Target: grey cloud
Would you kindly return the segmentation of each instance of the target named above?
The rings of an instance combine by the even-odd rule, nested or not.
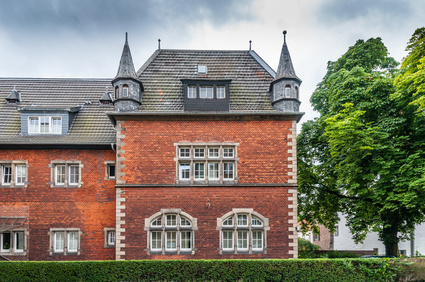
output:
[[[325,25],[331,25],[367,18],[372,19],[379,19],[381,24],[386,25],[386,27],[399,24],[400,21],[406,21],[413,12],[414,7],[411,6],[410,1],[406,0],[351,0],[347,1],[335,0],[326,0],[323,4],[318,7],[317,14],[317,21]]]

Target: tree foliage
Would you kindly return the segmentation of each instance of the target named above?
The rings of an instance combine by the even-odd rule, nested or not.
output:
[[[305,230],[314,224],[322,224],[334,231],[338,218],[338,212],[343,212],[347,217],[347,222],[356,242],[361,242],[369,231],[377,231],[386,248],[387,255],[398,255],[398,241],[407,237],[416,224],[424,221],[425,203],[425,141],[423,105],[423,66],[425,62],[424,41],[425,29],[417,29],[408,46],[409,54],[403,62],[400,73],[396,70],[397,62],[389,56],[386,48],[380,38],[372,38],[366,41],[359,40],[337,61],[328,63],[327,73],[312,95],[311,102],[315,110],[319,111],[320,117],[304,124],[298,140],[299,198],[299,216]],[[411,82],[417,82],[416,87]]]

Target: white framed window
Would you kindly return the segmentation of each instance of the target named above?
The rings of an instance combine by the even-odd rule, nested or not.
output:
[[[288,84],[286,87],[285,85],[285,97],[290,97],[291,95],[291,88]]]
[[[217,219],[217,228],[220,232],[220,253],[266,253],[267,249],[266,238],[266,232],[270,230],[267,218],[258,213],[253,211],[253,209],[235,209],[221,217]]]
[[[179,166],[179,175],[180,179],[190,179],[190,164],[188,163],[180,163]]]
[[[190,148],[179,148],[179,157],[182,158],[190,158]]]
[[[213,97],[213,87],[211,86],[200,86],[200,98],[203,99],[212,99]]]
[[[111,227],[106,227],[108,228],[104,228],[104,248],[111,248],[115,247],[116,235],[116,233],[115,228]]]
[[[224,99],[225,97],[225,86],[217,86],[216,89],[216,93],[217,99]]]
[[[175,253],[179,254],[184,253],[190,253],[194,254],[194,231],[197,230],[197,220],[179,209],[162,209],[161,211],[145,219],[145,229],[148,233],[148,254],[154,253],[156,254]]]
[[[33,116],[28,118],[28,133],[31,134],[62,134],[62,117],[58,116]]]
[[[217,162],[209,162],[208,165],[208,174],[209,180],[219,180],[219,163]]]
[[[27,161],[0,161],[0,180],[1,178],[0,186],[9,187],[27,187],[27,182],[28,166]]]
[[[107,160],[109,161],[104,161],[105,167],[105,175],[104,180],[115,180],[116,178],[116,162],[113,160]]]
[[[81,178],[81,170],[83,166],[80,161],[52,161],[50,165],[52,174],[51,179],[52,179],[51,183],[51,187],[81,187],[82,183]]]
[[[215,147],[211,148],[208,148],[208,158],[219,158],[219,148],[214,148]]]
[[[237,175],[237,164],[238,160],[236,147],[240,144],[228,142],[223,143],[215,142],[205,142],[207,143],[199,142],[194,143],[182,142],[180,143],[175,143],[177,157],[175,157],[177,169],[176,183],[187,183],[194,184],[201,181],[206,184],[212,180],[215,184],[221,184],[225,182],[234,181],[238,180]]]
[[[197,162],[195,163],[194,164],[194,179],[197,180],[201,180],[205,179],[205,163]]]
[[[0,254],[3,253],[7,253],[7,255],[12,255],[16,254],[20,255],[24,254],[26,246],[26,232],[27,231],[19,229],[15,229],[17,230],[7,231],[0,234]]]
[[[81,250],[80,247],[80,239],[82,233],[79,228],[51,228],[49,232],[50,236],[50,252],[49,250],[50,255],[56,254],[67,255],[80,255]]]
[[[192,85],[189,85],[187,89],[187,92],[188,98],[195,98],[197,97],[196,92],[196,86]]]
[[[116,233],[115,230],[112,230],[107,233],[107,244],[110,246],[114,246],[115,244],[116,237]]]

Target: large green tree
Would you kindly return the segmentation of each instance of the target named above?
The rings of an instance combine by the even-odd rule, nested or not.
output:
[[[311,98],[312,105],[320,114],[320,118],[304,123],[298,139],[299,198],[299,218],[302,222],[304,230],[321,223],[333,231],[338,220],[338,212],[344,213],[355,242],[361,242],[369,231],[377,231],[385,246],[387,255],[398,255],[398,241],[408,237],[415,225],[424,221],[425,205],[425,116],[421,110],[423,87],[423,75],[417,73],[424,70],[424,53],[417,50],[425,45],[423,41],[425,31],[416,31],[408,45],[409,56],[405,58],[400,72],[396,70],[397,64],[395,60],[388,56],[388,52],[380,38],[372,38],[366,41],[359,40],[337,61],[328,63],[326,75],[318,85]],[[416,87],[412,86],[411,80],[417,81]]]

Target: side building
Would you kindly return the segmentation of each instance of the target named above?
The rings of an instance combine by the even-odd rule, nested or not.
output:
[[[285,37],[277,72],[273,71],[254,51],[157,50],[136,73],[126,37],[117,75],[111,80],[79,79],[0,79],[1,118],[0,131],[0,163],[1,167],[0,206],[1,258],[14,260],[175,259],[256,258],[297,258],[297,225],[296,124],[303,115],[299,111],[299,89],[301,81],[295,74]]]

